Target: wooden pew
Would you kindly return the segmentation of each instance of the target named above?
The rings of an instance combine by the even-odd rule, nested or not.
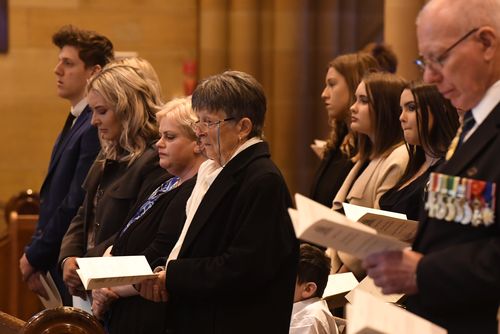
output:
[[[62,334],[74,333],[83,334],[105,334],[105,331],[103,327],[95,317],[80,309],[71,307],[59,307],[51,309],[47,309],[35,315],[24,325],[22,334],[41,334],[39,333]]]
[[[68,307],[59,307],[57,308],[44,310],[36,314],[26,322],[6,313],[0,311],[0,334],[41,334],[39,333],[62,334],[74,333],[83,334],[105,334],[104,328],[95,317],[79,309]]]
[[[9,285],[10,257],[10,242],[7,230],[2,230],[0,237],[0,266],[2,273],[0,276],[0,311],[7,311],[9,307]]]
[[[8,227],[9,234],[10,252],[9,256],[10,260],[9,269],[9,298],[8,313],[23,320],[27,320],[32,316],[43,309],[42,305],[36,294],[30,291],[27,286],[22,280],[19,268],[19,259],[24,252],[25,245],[30,241],[37,224],[38,219],[38,215],[19,215],[15,212],[11,212]]]
[[[22,329],[25,324],[25,322],[20,319],[19,319],[8,314],[0,311],[0,333],[5,334],[16,334],[20,333]]]

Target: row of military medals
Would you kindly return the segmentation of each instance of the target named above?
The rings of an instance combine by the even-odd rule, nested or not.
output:
[[[471,224],[476,227],[482,225],[489,226],[494,222],[495,214],[495,197],[496,183],[453,176],[437,173],[431,173],[429,183],[427,200],[425,207],[429,217],[452,222],[452,221],[466,225]]]

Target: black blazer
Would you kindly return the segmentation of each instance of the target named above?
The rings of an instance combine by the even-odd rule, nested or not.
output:
[[[421,211],[424,206],[424,202],[426,195],[426,187],[429,180],[429,175],[443,163],[444,159],[437,164],[429,167],[425,172],[403,188],[399,189],[395,187],[383,194],[379,201],[379,205],[382,210],[384,210],[402,213],[406,215],[408,219],[417,221],[419,220]]]
[[[160,257],[168,257],[180,234],[186,218],[186,203],[191,194],[197,178],[193,177],[174,189],[163,195],[140,219],[135,222],[122,234],[118,231],[118,236],[113,244],[112,255],[145,255],[150,263]],[[108,327],[110,334],[164,334],[166,319],[166,304],[152,302],[139,296],[118,299],[112,303]],[[155,186],[148,190],[142,198],[131,211],[125,222],[129,220],[157,187]]]
[[[178,259],[169,262],[167,267],[166,286],[170,300],[168,325],[173,326],[173,333],[288,333],[296,278],[296,269],[298,258],[298,245],[287,210],[291,205],[291,198],[282,176],[271,160],[267,143],[258,143],[242,151],[226,165],[208,190],[195,214],[180,251]]]
[[[321,160],[321,164],[316,172],[310,194],[310,198],[328,207],[332,207],[333,201],[336,195],[350,171],[355,164],[337,147],[326,152],[325,157]]]
[[[154,148],[150,147],[135,161],[129,166],[124,162],[106,160],[103,167],[103,162],[98,159],[91,168],[83,186],[86,192],[86,196],[83,204],[72,221],[62,242],[59,259],[60,263],[64,258],[72,256],[101,256],[107,247],[113,243],[115,233],[119,230],[132,207],[136,202],[139,195],[152,186],[157,186],[170,176],[160,167],[157,152]],[[95,230],[95,247],[87,250],[87,239],[89,230],[92,225]]]
[[[63,141],[58,137],[53,149],[48,171],[40,191],[40,208],[39,219],[34,236],[26,250],[26,255],[30,264],[38,270],[48,270],[56,265],[62,240],[70,223],[83,201],[85,193],[81,186],[100,149],[100,145],[96,128],[90,124],[92,112],[87,105]]]
[[[496,182],[497,186],[495,218],[495,223],[487,227],[468,225],[423,217],[413,247],[417,251],[424,254],[417,269],[417,277],[419,293],[408,298],[407,306],[410,310],[448,329],[448,333],[497,333],[496,315],[500,296],[500,206],[498,190],[500,186],[500,169],[498,163],[500,152],[500,103],[464,144],[459,147],[451,159],[441,168],[440,173]]]

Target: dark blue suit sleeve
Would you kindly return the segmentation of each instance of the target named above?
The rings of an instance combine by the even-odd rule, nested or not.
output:
[[[80,152],[69,190],[61,204],[50,218],[42,232],[34,237],[31,244],[26,250],[26,256],[31,265],[38,270],[47,270],[56,264],[59,254],[62,239],[65,234],[72,219],[76,214],[78,209],[82,203],[85,195],[82,184],[86,177],[90,167],[94,161],[100,149],[100,145],[96,129],[92,125],[84,133],[80,139]]]

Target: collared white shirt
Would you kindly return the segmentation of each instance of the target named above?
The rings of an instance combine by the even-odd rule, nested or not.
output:
[[[472,109],[472,113],[475,121],[475,125],[472,128],[466,135],[464,138],[464,142],[468,140],[470,137],[481,124],[489,115],[500,101],[500,80],[496,82],[489,88],[484,96],[477,106]]]
[[[313,297],[302,301],[296,302],[293,305],[290,328],[290,334],[338,334],[338,330],[334,318],[328,308],[326,301],[317,297]]]
[[[167,266],[169,261],[177,259],[181,248],[193,218],[204,196],[214,181],[223,169],[219,164],[212,160],[207,160],[200,165],[195,186],[190,197],[187,202],[186,207],[186,220],[178,240],[174,246],[167,260]],[[262,142],[262,139],[254,137],[245,142],[239,147],[228,161],[232,160],[235,156],[247,148],[260,142]]]
[[[73,123],[74,124],[76,120],[81,114],[85,108],[88,104],[87,100],[88,99],[84,98],[74,106],[71,106],[71,110],[70,111],[73,116],[75,116]]]

